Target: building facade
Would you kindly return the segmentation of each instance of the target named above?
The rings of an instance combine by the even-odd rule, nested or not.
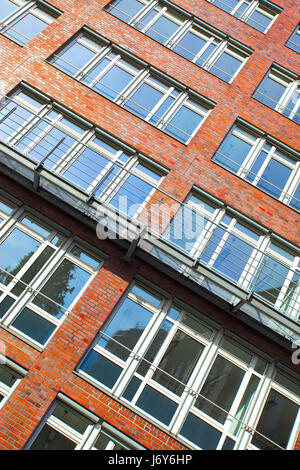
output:
[[[176,0],[63,0],[1,0],[0,43],[0,450],[191,450],[300,449],[300,247],[300,183],[299,6],[297,0]]]

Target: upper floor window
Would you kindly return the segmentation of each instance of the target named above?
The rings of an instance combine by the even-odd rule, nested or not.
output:
[[[46,2],[19,0],[2,0],[1,5],[0,22],[1,20],[0,32],[4,35],[22,46],[26,45],[30,41],[40,33],[59,16],[60,13],[51,6],[44,3]]]
[[[92,196],[106,202],[120,211],[131,217],[137,216],[146,202],[161,182],[166,172],[160,166],[152,164],[150,160],[138,155],[134,150],[130,151],[123,148],[97,132],[89,125],[70,117],[54,104],[49,106],[49,101],[23,90],[19,89],[11,98],[7,98],[0,111],[0,138],[17,148],[36,161],[42,164]]]
[[[274,22],[281,10],[278,6],[268,1],[258,0],[208,0],[208,1],[256,29],[264,33],[266,33]]]
[[[288,72],[273,66],[268,72],[253,95],[256,99],[285,116],[300,124],[300,82],[298,77]]]
[[[291,251],[279,242],[269,237],[262,228],[240,218],[230,209],[225,210],[223,206],[212,201],[203,195],[196,192],[190,194],[185,202],[176,213],[169,226],[163,235],[163,238],[187,253],[193,258],[219,274],[247,291],[251,291],[256,296],[297,321],[299,317],[300,299],[300,259],[295,250]]]
[[[7,358],[0,354],[0,410],[2,407],[21,381],[26,372],[24,369],[18,366]]]
[[[112,101],[175,138],[183,143],[187,144],[197,132],[213,106],[212,102],[202,97],[169,79],[151,67],[135,58],[127,56],[126,52],[102,39],[98,39],[84,30],[79,33],[73,40],[48,60],[57,67]]]
[[[133,406],[137,412],[158,423],[174,435],[180,436],[190,448],[210,450],[216,449],[275,448],[292,448],[296,435],[299,418],[298,412],[299,400],[295,395],[296,385],[292,385],[291,394],[280,391],[283,396],[275,395],[276,406],[270,414],[261,413],[270,384],[270,376],[274,375],[274,369],[264,358],[234,340],[219,333],[195,314],[156,291],[138,283],[134,285],[121,301],[118,309],[108,320],[101,330],[93,346],[79,365],[78,369],[81,376],[111,393],[126,404]],[[287,420],[286,430],[278,429],[274,434],[275,424],[268,428],[268,420],[276,415],[281,423]],[[259,423],[257,431],[261,430],[266,440],[251,441],[258,419]],[[274,397],[273,392],[268,397],[269,402]],[[292,410],[288,417],[285,413],[287,409]],[[280,407],[284,401],[285,407]]]
[[[300,53],[300,25],[298,25],[288,40],[286,44],[286,46],[298,53]]]
[[[213,161],[217,163],[284,203],[296,210],[300,211],[300,162],[299,157],[296,152],[291,149],[286,149],[269,136],[265,137],[258,131],[253,131],[238,123],[228,134],[213,157]]]
[[[107,11],[114,15],[185,58],[215,75],[227,82],[232,82],[252,51],[227,38],[222,33],[215,31],[208,25],[203,24],[200,20],[198,22],[185,13],[178,13],[178,8],[174,9],[170,4],[166,5],[157,1],[144,2],[133,0],[115,0],[106,7]]]
[[[24,448],[34,450],[112,450],[117,451],[135,449],[142,449],[142,447],[112,426],[102,420],[76,403],[69,399],[65,402],[64,396],[60,397],[62,398],[55,401],[46,417],[44,418],[37,431]]]
[[[21,208],[13,214],[0,231],[0,322],[34,344],[44,345],[64,319],[69,311],[83,293],[86,287],[99,269],[100,265],[100,260],[90,253],[77,241],[63,232]]]

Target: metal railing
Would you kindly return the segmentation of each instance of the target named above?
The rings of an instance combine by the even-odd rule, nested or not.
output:
[[[93,198],[100,202],[110,205],[106,190],[117,183],[119,192],[126,183],[127,211],[123,212],[122,205],[116,208],[125,215],[144,228],[146,233],[144,240],[150,253],[155,253],[155,248],[151,244],[151,240],[156,239],[193,259],[195,263],[202,265],[237,286],[245,292],[260,298],[263,302],[275,308],[287,317],[297,321],[300,309],[300,297],[298,277],[300,273],[299,267],[295,270],[291,264],[278,261],[268,253],[260,249],[255,241],[231,231],[231,240],[226,240],[229,231],[221,222],[217,223],[212,219],[177,199],[160,188],[154,187],[151,193],[127,180],[133,173],[117,161],[110,161],[114,165],[109,169],[99,161],[103,157],[109,162],[107,155],[104,157],[101,152],[64,131],[64,136],[50,136],[49,132],[59,129],[44,117],[39,119],[34,126],[24,121],[20,111],[21,106],[9,98],[5,98],[5,103],[10,103],[11,108],[4,114],[5,106],[0,112],[0,133],[9,146],[19,151],[19,146],[26,137],[27,147],[20,152],[36,162],[36,167],[46,168],[60,178],[83,191],[89,200]],[[186,233],[181,232],[181,210],[184,215],[183,222],[188,228]],[[179,237],[173,236],[172,231],[179,219]],[[177,263],[177,270],[186,272],[188,267],[183,263]],[[39,132],[38,125],[42,122],[47,124],[47,131]],[[94,152],[86,155],[84,161],[79,160],[85,151]],[[196,231],[192,228],[196,218],[199,223]],[[66,137],[72,138],[72,144],[66,144]],[[16,119],[20,119],[17,133],[15,124]],[[113,193],[115,202],[118,197],[118,190]],[[12,136],[15,140],[15,144],[9,143]],[[161,259],[167,261],[167,256],[162,255]],[[183,235],[189,244],[189,248],[185,243]],[[101,187],[104,183],[105,187],[101,193]],[[132,213],[132,208],[137,210]]]

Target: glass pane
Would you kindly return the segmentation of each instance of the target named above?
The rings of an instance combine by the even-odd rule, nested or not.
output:
[[[153,188],[153,186],[140,178],[134,175],[130,175],[118,191],[116,195],[111,199],[110,204],[112,205],[121,212],[129,216],[130,218],[134,216]]]
[[[93,87],[96,91],[100,93],[106,97],[113,100],[120,95],[123,90],[124,90],[134,77],[133,75],[122,69],[115,64]]]
[[[1,21],[9,15],[14,12],[18,9],[18,6],[12,2],[8,0],[2,0],[1,3],[1,13],[0,17]]]
[[[259,86],[257,90],[253,96],[261,102],[274,109],[281,98],[287,87],[281,84],[269,77],[266,77]]]
[[[118,18],[128,23],[144,6],[145,5],[141,2],[137,0],[116,0],[110,4],[106,9]]]
[[[92,349],[79,368],[88,375],[92,377],[109,388],[112,388],[122,371],[122,368],[103,356],[93,350]]]
[[[74,246],[71,250],[70,253],[72,254],[82,261],[95,269],[99,266],[99,260],[98,260],[83,250],[78,246]]]
[[[282,264],[273,259],[269,257],[265,257],[262,263],[258,269],[258,278],[254,280],[254,285],[253,292],[262,297],[273,304],[275,303],[284,283],[289,271],[289,269]]]
[[[220,439],[222,433],[204,421],[194,415],[190,413],[187,418],[181,430],[180,434],[184,437],[198,446],[204,450],[215,450],[217,446]]]
[[[55,408],[53,415],[62,421],[67,425],[81,434],[84,433],[88,425],[92,424],[92,421],[83,416],[78,412],[74,410],[68,406],[60,403],[58,403]]]
[[[141,380],[134,376],[129,383],[124,392],[122,396],[124,398],[129,401],[131,401],[132,400],[140,385],[142,383]]]
[[[27,271],[22,277],[20,281],[15,286],[12,291],[13,295],[19,296],[23,292],[26,287],[43,267],[49,259],[55,250],[51,247],[47,246],[32,265],[31,265]]]
[[[255,376],[252,376],[247,386],[246,390],[240,403],[237,411],[235,415],[237,419],[232,421],[230,429],[230,433],[237,436],[239,432],[243,425],[243,421],[246,414],[249,408],[259,383],[259,379]]]
[[[165,127],[165,131],[172,136],[184,143],[188,141],[192,135],[202,122],[203,117],[196,112],[190,109],[183,105],[171,120],[170,118],[169,124]]]
[[[149,113],[158,102],[163,97],[164,93],[163,93],[149,85],[144,82],[135,93],[131,97],[124,106],[124,108],[132,112],[138,116],[142,118],[146,118]]]
[[[66,49],[61,52],[58,57],[54,57],[52,61],[56,66],[68,74],[72,75],[72,76],[78,73],[95,55],[95,52],[92,51],[78,42],[76,42],[70,46]]]
[[[297,404],[293,402],[275,390],[271,390],[257,426],[257,431],[264,436],[277,444],[283,448],[286,448],[298,411],[298,408]],[[276,445],[257,434],[255,434],[252,440],[252,444],[263,450],[278,449]]]
[[[74,450],[77,444],[73,442],[68,438],[48,425],[46,423],[45,425],[33,443],[30,447],[31,450]]]
[[[222,344],[222,349],[226,351],[235,356],[243,361],[247,364],[250,364],[253,355],[249,352],[247,351],[231,340],[225,339]]]
[[[299,211],[300,211],[300,182],[296,188],[296,189],[289,205],[295,209]]]
[[[84,189],[88,189],[91,184],[98,178],[99,182],[99,175],[105,168],[108,164],[109,160],[98,153],[87,147],[74,161],[63,174],[64,177],[75,184]]]
[[[234,364],[219,355],[214,363],[202,388],[199,393],[205,398],[198,397],[195,403],[195,406],[210,416],[223,424],[225,422],[227,415],[226,411],[229,412],[239,388],[245,372]],[[218,406],[215,406],[205,399],[206,398]]]
[[[269,163],[263,173],[258,183],[257,182],[257,187],[265,191],[269,194],[277,198],[280,196],[283,189],[292,172],[292,170],[276,160],[271,159]]]
[[[249,19],[245,20],[247,23],[256,29],[262,32],[265,32],[271,21],[271,19],[263,14],[263,13],[256,10],[251,15]]]
[[[147,385],[137,401],[136,406],[140,408],[158,420],[168,426],[177,408],[178,404],[168,398],[162,394],[151,387]]]
[[[198,54],[206,42],[206,41],[190,31],[188,31],[181,39],[173,49],[173,50],[187,59],[191,61],[193,60],[196,54]]]
[[[2,107],[0,114],[1,123],[0,124],[0,139],[7,140],[11,136],[24,125],[29,118],[33,117],[33,113],[26,110],[21,106],[9,100],[6,105]]]
[[[11,276],[3,272],[0,272],[0,282],[6,285],[10,282],[17,273],[25,264],[39,247],[41,243],[31,237],[18,229],[14,229],[6,239],[2,243],[0,246],[0,256],[1,268],[13,275]]]
[[[35,16],[29,13],[28,14],[12,25],[10,29],[6,30],[4,34],[11,39],[17,42],[21,45],[24,45],[31,40],[41,32],[49,25]]]
[[[156,381],[176,394],[181,395],[184,389],[184,386],[188,381],[202,353],[204,346],[181,331],[177,331],[158,366],[152,378]]]
[[[132,293],[144,299],[148,303],[152,304],[153,306],[158,307],[160,304],[162,299],[147,291],[141,287],[137,285],[134,285],[134,286],[131,290]]]
[[[298,26],[289,39],[287,43],[287,46],[297,52],[300,53],[300,30]]]
[[[162,16],[153,24],[152,24],[151,28],[147,30],[146,34],[149,36],[153,39],[161,43],[161,44],[165,44],[167,41],[175,32],[179,27],[179,25],[170,19],[163,16]]]
[[[237,6],[240,0],[215,0],[214,3],[214,4],[223,10],[229,13]]]
[[[135,302],[127,298],[117,312],[108,326],[103,328],[101,332],[106,333],[101,336],[98,342],[99,346],[109,351],[125,361],[141,336],[152,317],[152,313]]]
[[[22,332],[29,337],[41,344],[45,343],[53,332],[55,330],[56,326],[35,313],[29,309],[25,307],[21,312],[17,318],[12,324],[13,327]]]
[[[5,214],[10,215],[13,210],[14,210],[14,206],[10,205],[10,204],[0,200],[0,210],[5,213]]]
[[[252,145],[244,141],[235,135],[232,134],[228,136],[215,155],[214,160],[219,163],[226,168],[236,173],[243,164],[247,156],[252,148]]]
[[[230,438],[228,437],[227,437],[224,442],[223,447],[222,445],[222,450],[233,450],[234,447],[236,442]]]
[[[90,278],[90,273],[87,272],[67,259],[65,259],[55,271],[40,291],[43,295],[53,300],[53,302],[38,294],[33,303],[46,311],[50,314],[58,318],[59,318],[65,313],[65,309],[68,309],[81,290]]]
[[[114,451],[119,450],[125,450],[126,448],[120,444],[108,435],[103,432],[101,432],[100,435],[96,441],[93,446],[93,448],[95,448],[98,450],[105,450],[107,447],[109,443],[110,445],[113,443],[114,443],[113,449]]]
[[[0,317],[1,319],[4,315],[14,303],[15,301],[14,299],[8,296],[7,296],[1,301],[0,306]]]
[[[210,68],[210,72],[227,82],[229,82],[235,74],[239,68],[241,64],[241,60],[240,60],[225,52],[214,62],[214,65]]]
[[[0,381],[6,385],[7,387],[11,388],[14,384],[17,379],[21,378],[21,376],[17,373],[11,370],[11,369],[4,365],[0,364]]]

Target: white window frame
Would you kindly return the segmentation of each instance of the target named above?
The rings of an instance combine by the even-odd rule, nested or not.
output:
[[[293,42],[294,35],[295,36],[299,36],[300,38],[300,23],[293,32],[289,38],[286,44],[287,47],[295,51],[296,53],[300,53],[300,45],[298,46],[299,45]],[[299,52],[292,47],[291,48],[290,43],[291,45],[295,44],[296,48],[297,47],[299,47]]]
[[[3,398],[0,403],[0,409],[4,406],[6,402],[13,393],[23,378],[27,371],[19,366],[15,367],[17,366],[10,360],[4,356],[0,353],[0,366],[2,365],[6,366],[9,371],[11,371],[11,374],[14,375],[19,376],[15,381],[11,387],[7,386],[5,383],[0,381],[0,393],[3,397]]]
[[[42,244],[19,271],[5,287],[4,283],[0,285],[1,295],[0,294],[1,301],[8,297],[14,299],[14,302],[0,320],[1,324],[31,344],[40,348],[46,346],[73,307],[78,301],[83,294],[87,287],[94,279],[102,264],[102,258],[94,254],[74,237],[67,236],[62,230],[58,231],[54,224],[49,223],[49,221],[45,222],[41,216],[37,216],[28,208],[24,206],[11,217],[10,226],[1,227],[0,234],[1,243],[10,236],[14,229],[18,229]],[[34,299],[40,295],[40,291],[62,262],[66,259],[89,274],[89,278],[76,297],[68,308],[62,307],[64,312],[58,319],[34,304]],[[34,313],[56,326],[46,342],[42,344],[36,341],[32,338],[14,327],[13,323],[26,306]],[[29,284],[24,286],[23,292],[19,295],[12,294],[12,291],[22,277],[30,268],[39,255],[44,251],[46,247],[50,247],[55,250],[50,256],[43,267],[32,279]],[[45,238],[22,224],[22,219],[28,216],[51,230],[49,236]],[[78,246],[93,257],[100,260],[96,269],[92,267],[71,253],[73,246]],[[57,234],[64,235],[66,239],[58,246],[51,244],[51,241]]]
[[[57,16],[50,10],[48,11],[44,11],[45,7],[42,9],[38,0],[29,1],[25,0],[9,0],[18,7],[19,7],[16,11],[4,18],[0,24],[0,32],[5,35],[6,31],[13,30],[14,24],[29,14],[31,14],[36,17],[42,21],[46,24],[45,28],[49,25],[55,20]],[[26,44],[33,39],[29,39],[24,45]],[[17,40],[13,39],[13,41],[19,43]],[[28,39],[25,35],[24,38]]]

